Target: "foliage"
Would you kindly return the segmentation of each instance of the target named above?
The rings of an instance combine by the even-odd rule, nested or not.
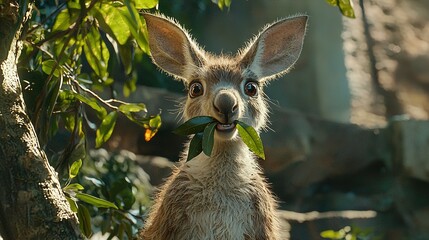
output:
[[[142,183],[142,170],[128,159],[119,162],[118,157],[113,157],[107,161],[88,159],[87,149],[93,146],[100,148],[110,138],[115,127],[118,116],[122,115],[146,129],[145,140],[149,141],[156,133],[161,126],[161,114],[148,115],[145,103],[130,103],[118,100],[117,86],[123,86],[122,95],[126,97],[136,89],[137,77],[134,61],[149,52],[144,21],[138,12],[156,7],[159,0],[124,0],[118,1],[96,0],[72,0],[68,1],[36,1],[36,10],[22,38],[24,47],[18,64],[28,110],[41,144],[45,148],[50,144],[47,152],[51,163],[60,174],[64,192],[72,210],[77,213],[82,233],[89,237],[95,226],[94,217],[106,218],[99,227],[103,233],[109,232],[110,237],[116,236],[122,239],[125,234],[129,240],[136,230],[144,209],[148,201],[147,196],[137,199],[137,195],[149,193],[141,188],[148,185]],[[86,172],[84,167],[97,162],[98,166],[93,165],[94,172]],[[88,178],[99,185],[89,184]],[[53,149],[51,145],[60,145]]]
[[[206,155],[210,157],[214,143],[214,134],[216,126],[219,122],[217,120],[211,117],[207,116],[199,116],[190,119],[178,127],[174,132],[181,135],[189,135],[194,134],[190,144],[187,160],[190,160],[198,155],[202,152]],[[240,121],[236,120],[233,124],[234,124],[237,130],[239,135],[248,148],[260,158],[265,159],[265,156],[263,147],[262,142],[258,134],[254,128]]]
[[[367,228],[369,229],[363,229],[355,226],[353,227],[347,226],[337,231],[331,230],[327,230],[323,231],[320,235],[325,239],[338,240],[380,240],[383,238],[380,236],[376,236],[373,230],[374,229]]]
[[[217,4],[220,9],[223,10],[224,6],[225,7],[229,8],[231,4],[232,0],[212,0],[213,3]]]
[[[102,234],[108,234],[109,238],[116,236],[120,239],[131,239],[143,222],[142,216],[150,202],[148,196],[150,194],[151,188],[148,175],[137,165],[136,156],[130,152],[124,151],[114,154],[109,154],[103,149],[90,151],[88,158],[83,165],[81,159],[72,164],[69,173],[69,177],[63,190],[70,205],[72,210],[77,213],[82,231],[88,238],[92,235],[94,231],[101,231]],[[82,192],[84,189],[86,193]]]
[[[355,18],[355,12],[354,14],[353,4],[352,0],[326,0],[329,4],[333,6],[337,6],[343,15],[350,18]]]
[[[149,54],[146,31],[144,27],[144,22],[138,11],[155,7],[158,0],[130,0],[116,1],[94,0],[71,0],[51,6],[46,2],[40,2],[38,7],[39,11],[31,25],[24,40],[24,52],[20,60],[21,72],[25,72],[24,83],[27,90],[37,89],[37,95],[32,97],[30,105],[30,112],[41,143],[45,145],[62,124],[77,139],[72,142],[79,142],[84,139],[88,129],[96,131],[95,147],[100,147],[109,139],[114,128],[118,114],[122,114],[132,121],[144,127],[152,133],[146,140],[150,140],[157,131],[161,124],[150,124],[153,119],[159,122],[160,118],[159,113],[148,117],[145,105],[141,104],[127,103],[116,99],[117,94],[114,83],[118,81],[123,81],[123,95],[126,96],[136,89],[135,72],[133,65],[133,59],[136,55]],[[112,77],[118,68],[123,69],[124,77],[115,81]],[[94,112],[100,122],[98,125],[88,121],[90,112]],[[106,95],[107,91],[111,93],[108,101],[99,96]],[[68,155],[61,158],[67,159]]]

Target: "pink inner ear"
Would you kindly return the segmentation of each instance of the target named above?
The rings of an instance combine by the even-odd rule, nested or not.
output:
[[[157,48],[160,50],[170,58],[175,60],[176,62],[183,63],[185,62],[185,58],[183,53],[184,49],[184,44],[183,33],[180,32],[174,29],[169,28],[165,27],[160,27],[156,29],[149,29],[149,37],[153,43],[155,40],[158,44]],[[158,23],[153,23],[156,24]],[[151,35],[152,32],[152,37]]]
[[[300,41],[302,38],[302,32],[305,32],[302,28],[303,24],[300,24],[295,21],[300,21],[298,18],[297,20],[293,20],[285,24],[281,24],[277,26],[274,26],[266,32],[264,40],[264,50],[262,60],[263,63],[268,64],[276,62],[282,60],[279,58],[284,58],[288,53],[295,54],[296,48],[299,46],[296,46],[296,41]]]

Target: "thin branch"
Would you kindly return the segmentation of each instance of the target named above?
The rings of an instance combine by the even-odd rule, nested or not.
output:
[[[89,89],[81,85],[77,80],[73,79],[70,80],[77,85],[80,89],[97,99],[97,100],[101,102],[105,105],[112,109],[116,110],[120,109],[118,107],[108,103],[112,101],[108,100],[107,101],[103,99],[95,93]]]

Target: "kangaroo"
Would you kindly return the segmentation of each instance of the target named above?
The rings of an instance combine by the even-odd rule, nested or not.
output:
[[[153,62],[160,68],[177,79],[183,81],[188,91],[188,95],[183,105],[183,120],[198,116],[211,116],[217,120],[212,154],[208,157],[203,153],[186,162],[186,157],[190,143],[186,145],[179,165],[161,188],[139,237],[148,240],[156,239],[163,240],[175,239],[182,240],[238,240],[243,239],[272,240],[279,239],[280,233],[279,220],[276,213],[277,202],[270,190],[254,155],[239,138],[234,121],[239,120],[253,127],[258,133],[266,127],[268,108],[263,88],[269,81],[286,73],[297,60],[301,51],[307,23],[307,16],[299,16],[280,20],[267,26],[234,56],[215,56],[203,50],[175,20],[159,15],[144,13],[149,39],[149,46]]]

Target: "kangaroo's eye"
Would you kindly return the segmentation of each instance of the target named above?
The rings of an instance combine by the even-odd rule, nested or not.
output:
[[[257,83],[252,81],[247,82],[244,86],[244,90],[245,94],[251,97],[256,96],[258,92],[258,87],[259,87]]]
[[[200,82],[192,82],[189,87],[189,95],[192,99],[193,98],[200,96],[204,93],[203,86]]]

